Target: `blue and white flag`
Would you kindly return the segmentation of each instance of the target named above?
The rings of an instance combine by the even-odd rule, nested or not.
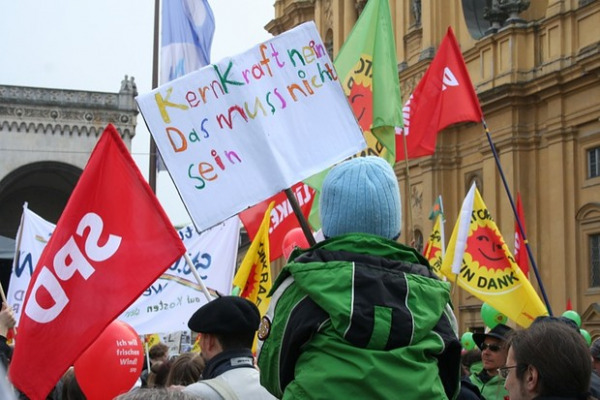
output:
[[[7,293],[7,298],[8,304],[12,306],[18,326],[27,289],[31,280],[34,270],[38,263],[42,252],[50,238],[55,228],[54,224],[47,221],[29,209],[26,202],[23,206],[23,211],[20,224],[17,235],[17,242],[15,255]]]
[[[194,71],[203,66],[210,64],[210,53],[215,27],[214,16],[207,0],[164,0],[162,7],[161,63],[161,85],[172,80]]]

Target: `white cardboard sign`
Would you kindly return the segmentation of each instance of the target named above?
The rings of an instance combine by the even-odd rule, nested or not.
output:
[[[322,170],[366,148],[362,134],[344,94],[336,72],[313,22],[307,22],[241,54],[207,66],[137,97],[139,107],[176,186],[198,230],[202,231]]]

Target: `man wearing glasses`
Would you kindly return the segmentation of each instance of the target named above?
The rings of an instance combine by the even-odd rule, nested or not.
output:
[[[485,333],[477,333],[473,334],[473,339],[482,352],[481,354],[483,369],[478,373],[474,373],[469,377],[472,383],[478,387],[481,393],[486,400],[504,400],[508,399],[508,392],[504,387],[504,379],[498,374],[498,369],[505,366],[508,350],[506,344],[506,340],[513,329],[503,324],[499,324]]]
[[[510,395],[510,400],[554,399],[571,400],[596,399],[588,395],[592,367],[587,345],[577,326],[570,321],[566,321],[560,317],[538,317],[527,329],[519,331],[510,337],[508,344],[509,348],[506,366],[500,368],[499,373],[506,377],[505,385]]]

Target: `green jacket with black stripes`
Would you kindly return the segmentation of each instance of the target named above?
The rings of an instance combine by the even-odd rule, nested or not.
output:
[[[307,251],[296,250],[273,285],[269,310],[261,322],[258,363],[262,385],[276,397],[287,399],[454,399],[459,389],[461,348],[456,329],[456,321],[450,306],[450,284],[440,280],[431,272],[428,262],[416,250],[378,236],[363,234],[348,234],[325,240]]]

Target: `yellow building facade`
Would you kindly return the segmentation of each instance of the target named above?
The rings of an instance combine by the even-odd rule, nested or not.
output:
[[[600,337],[600,0],[389,0],[395,36],[400,86],[404,102],[424,74],[449,26],[453,28],[475,88],[512,196],[521,193],[529,244],[554,315],[561,315],[569,301],[584,320],[581,327]],[[402,163],[395,165],[403,200],[403,243],[415,239],[417,248],[432,229],[429,213],[437,195],[442,195],[444,201],[446,241],[450,236],[469,186],[475,181],[509,248],[513,249],[514,215],[492,152],[481,124],[462,123],[439,132],[435,155],[408,161],[408,168]],[[275,17],[264,28],[276,35],[306,21],[314,20],[332,56],[336,56],[366,3],[360,0],[275,0]],[[456,287],[453,297],[461,331],[483,328],[480,312],[481,301]],[[540,294],[540,287],[532,270],[530,280]]]

